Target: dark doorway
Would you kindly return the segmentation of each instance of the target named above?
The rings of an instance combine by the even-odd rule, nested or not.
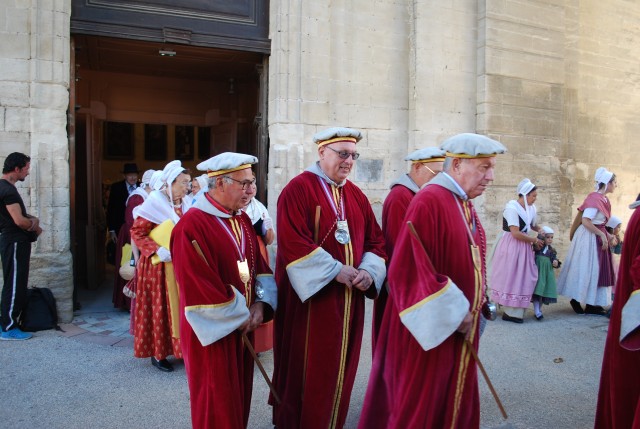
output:
[[[266,90],[267,56],[262,53],[83,35],[74,35],[75,80],[74,95],[75,151],[71,168],[77,184],[72,196],[73,247],[76,288],[93,289],[109,283],[108,278],[118,271],[106,264],[104,250],[106,233],[105,216],[105,191],[111,183],[122,180],[122,163],[136,162],[141,174],[147,169],[160,169],[170,160],[181,159],[184,166],[192,170],[192,176],[202,174],[195,169],[199,162],[223,151],[240,151],[258,156],[260,160],[256,173],[262,186],[257,197],[266,201],[266,182],[268,143],[266,135]],[[151,130],[164,130],[160,134],[149,135]],[[119,135],[117,143],[111,139]]]

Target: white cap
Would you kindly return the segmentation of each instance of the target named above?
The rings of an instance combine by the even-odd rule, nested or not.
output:
[[[332,127],[316,133],[313,137],[313,141],[320,147],[327,144],[341,142],[351,142],[356,143],[362,139],[362,135],[360,131],[354,129],[343,127]]]
[[[200,186],[200,188],[206,190],[208,186],[208,178],[207,174],[203,174],[195,178]]]
[[[162,179],[163,170],[156,170],[152,175],[150,180],[149,181],[149,185],[152,190],[159,190],[161,189],[163,184]]]
[[[446,153],[447,157],[468,158],[479,158],[492,157],[506,152],[508,150],[501,143],[486,136],[472,133],[463,133],[451,137],[445,140],[440,146]]]
[[[611,216],[606,224],[606,228],[607,227],[614,229],[618,226],[621,225],[622,222],[620,218],[616,216]]]
[[[149,183],[153,174],[156,170],[150,169],[148,170],[146,170],[143,175],[141,180],[142,186],[146,186],[150,184]]]
[[[258,163],[258,159],[254,156],[245,154],[229,152],[224,152],[198,164],[197,169],[201,171],[207,171],[208,177],[213,177],[236,171],[242,170],[251,167],[252,164]]]
[[[528,178],[525,178],[518,184],[517,189],[517,194],[520,195],[526,196],[532,191],[535,186]]]
[[[542,230],[544,233],[545,234],[554,234],[554,230],[551,228],[547,226],[543,226],[542,229]]]
[[[604,167],[601,167],[596,170],[594,177],[594,179],[596,183],[596,189],[598,189],[598,185],[601,183],[608,184],[613,176],[613,173],[609,171]]]
[[[181,161],[175,160],[170,162],[163,168],[162,173],[162,181],[168,185],[171,185],[179,175],[185,171],[185,168],[181,165]]]
[[[415,151],[411,153],[405,157],[405,161],[412,161],[413,163],[422,162],[420,163],[435,162],[442,162],[445,160],[446,152],[438,147],[427,147]]]

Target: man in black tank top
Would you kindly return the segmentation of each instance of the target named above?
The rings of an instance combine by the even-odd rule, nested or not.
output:
[[[0,325],[2,329],[0,340],[25,340],[31,338],[31,334],[23,332],[18,325],[18,319],[26,304],[31,245],[42,232],[38,218],[27,214],[24,203],[15,185],[19,181],[23,181],[29,175],[30,165],[30,157],[22,153],[14,152],[9,155],[4,162],[2,178],[0,178],[0,255],[2,262],[4,282],[0,299]]]

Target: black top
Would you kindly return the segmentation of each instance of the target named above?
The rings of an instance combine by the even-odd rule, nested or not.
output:
[[[22,199],[15,186],[4,179],[0,179],[0,231],[3,241],[17,242],[30,241],[35,241],[38,235],[34,232],[25,231],[16,224],[8,211],[7,206],[17,203],[20,205],[21,211],[23,216],[28,217],[26,209]]]
[[[129,196],[128,184],[123,180],[114,183],[111,185],[107,207],[107,225],[109,231],[114,231],[118,234],[121,226],[125,223],[126,202]],[[138,182],[133,186],[138,188]]]
[[[520,217],[519,218],[519,230],[522,231],[526,228],[526,224],[524,220]],[[511,230],[510,229],[507,221],[506,218],[503,217],[503,231],[507,232]]]

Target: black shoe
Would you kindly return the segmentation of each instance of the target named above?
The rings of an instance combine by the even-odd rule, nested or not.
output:
[[[575,313],[580,314],[584,314],[585,312],[581,306],[579,302],[578,303],[575,299],[571,299],[570,304]]]
[[[166,372],[172,372],[174,369],[171,363],[165,359],[159,360],[152,356],[151,361],[152,365],[157,368],[161,371]]]
[[[602,308],[604,307],[598,306],[593,306],[586,304],[585,314],[598,315],[605,316],[607,315],[607,311]]]
[[[521,318],[512,317],[508,315],[505,313],[503,313],[502,318],[502,320],[516,323],[521,324],[523,323],[523,319]]]
[[[539,315],[535,315],[536,320],[541,321],[544,317],[542,313]]]

